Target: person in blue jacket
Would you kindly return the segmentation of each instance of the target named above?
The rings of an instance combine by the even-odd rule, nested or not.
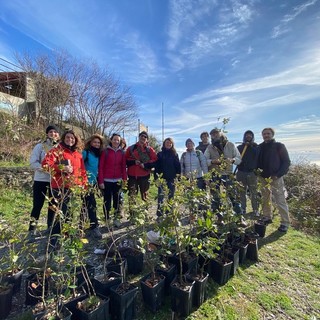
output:
[[[174,147],[174,142],[172,138],[166,138],[163,143],[162,150],[157,155],[157,160],[155,166],[155,176],[156,180],[160,175],[164,179],[168,188],[168,198],[170,199],[174,197],[175,187],[174,180],[177,176],[181,174],[181,167],[178,155]],[[158,203],[157,216],[161,216],[163,212],[162,206],[164,199],[164,191],[162,186],[158,186]]]
[[[97,182],[99,162],[100,156],[102,152],[103,146],[103,137],[98,134],[94,134],[86,141],[84,149],[82,153],[88,178],[88,182],[89,186],[88,191],[84,198],[82,214],[84,216],[86,212],[89,218],[90,224],[90,228],[94,237],[98,239],[102,239],[102,235],[100,231],[97,216],[97,206],[95,196],[95,190],[97,190]]]

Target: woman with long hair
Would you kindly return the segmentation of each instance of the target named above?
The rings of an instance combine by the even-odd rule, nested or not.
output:
[[[57,207],[51,232],[49,251],[55,251],[58,247],[58,236],[61,232],[61,226],[64,221],[68,222],[70,219],[70,214],[68,208],[69,201],[73,193],[72,189],[78,186],[84,188],[87,184],[87,177],[84,162],[80,151],[81,145],[81,141],[80,139],[73,130],[68,130],[62,135],[60,144],[48,152],[42,162],[43,169],[51,174],[51,178],[50,185],[51,185],[53,197]]]
[[[97,184],[99,161],[103,148],[103,138],[100,134],[95,134],[89,137],[85,143],[84,149],[82,153],[87,174],[89,187],[88,186],[88,191],[84,197],[82,212],[82,222],[87,215],[90,222],[90,230],[92,231],[92,235],[97,239],[101,239],[102,235],[99,229],[98,221],[97,216],[97,206],[95,196],[95,192],[97,189]]]
[[[161,151],[157,155],[158,159],[155,166],[155,176],[156,180],[160,175],[164,179],[168,188],[168,198],[170,199],[174,197],[175,188],[174,181],[177,176],[181,174],[181,167],[178,155],[175,148],[173,139],[169,137],[164,140]],[[158,204],[157,215],[159,218],[163,213],[162,206],[164,198],[164,191],[163,186],[160,185],[158,188]]]
[[[111,205],[114,210],[114,224],[116,227],[120,227],[121,207],[120,196],[121,192],[122,182],[127,180],[126,166],[126,162],[124,150],[121,147],[121,138],[119,134],[113,133],[110,139],[110,143],[102,153],[100,158],[99,167],[99,172],[98,177],[99,187],[103,190],[104,198],[104,211],[106,222],[110,219]]]

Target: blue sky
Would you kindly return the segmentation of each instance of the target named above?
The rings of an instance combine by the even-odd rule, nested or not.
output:
[[[320,0],[262,0],[232,1],[205,0],[201,1],[191,0],[90,0],[50,0],[12,0],[1,2],[0,21],[0,57],[13,61],[13,53],[25,51],[37,53],[64,47],[74,56],[92,58],[102,65],[106,65],[126,84],[130,86],[139,107],[139,117],[161,141],[162,135],[161,105],[164,104],[165,136],[173,137],[180,152],[184,150],[184,141],[190,137],[198,144],[200,133],[221,125],[221,118],[231,117],[227,127],[229,140],[234,142],[242,140],[243,131],[250,129],[255,132],[257,142],[261,142],[261,130],[265,127],[275,127],[277,140],[285,143],[293,159],[307,159],[320,164]]]

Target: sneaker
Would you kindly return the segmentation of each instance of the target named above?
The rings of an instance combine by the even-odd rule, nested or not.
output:
[[[253,216],[255,217],[259,217],[260,215],[259,211],[253,211]]]
[[[273,222],[272,219],[264,216],[259,220],[262,222],[266,225],[271,224]]]
[[[242,215],[238,224],[240,227],[246,228],[248,225],[248,224],[244,218]]]
[[[279,233],[280,232],[286,233],[288,230],[288,226],[282,225],[280,225],[278,229]]]
[[[114,221],[114,225],[117,229],[118,228],[121,226],[121,222],[117,219],[115,219]]]
[[[99,229],[99,227],[95,227],[97,228],[92,229],[92,234],[94,238],[98,239],[102,239],[102,234]]]

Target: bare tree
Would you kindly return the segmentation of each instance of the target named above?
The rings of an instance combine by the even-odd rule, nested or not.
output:
[[[83,137],[99,132],[104,135],[110,135],[111,132],[116,131],[130,130],[136,118],[137,107],[130,91],[127,87],[121,85],[119,80],[115,80],[114,76],[109,72],[107,68],[103,68],[91,60],[81,61],[75,59],[66,52],[56,52],[51,55],[40,55],[36,57],[32,57],[27,54],[21,56],[17,56],[18,63],[32,81],[34,90],[30,90],[28,97],[31,101],[33,93],[35,104],[34,113],[31,117],[36,125],[52,123],[56,123],[63,126],[62,122],[67,122],[73,126],[77,126],[81,128]]]

